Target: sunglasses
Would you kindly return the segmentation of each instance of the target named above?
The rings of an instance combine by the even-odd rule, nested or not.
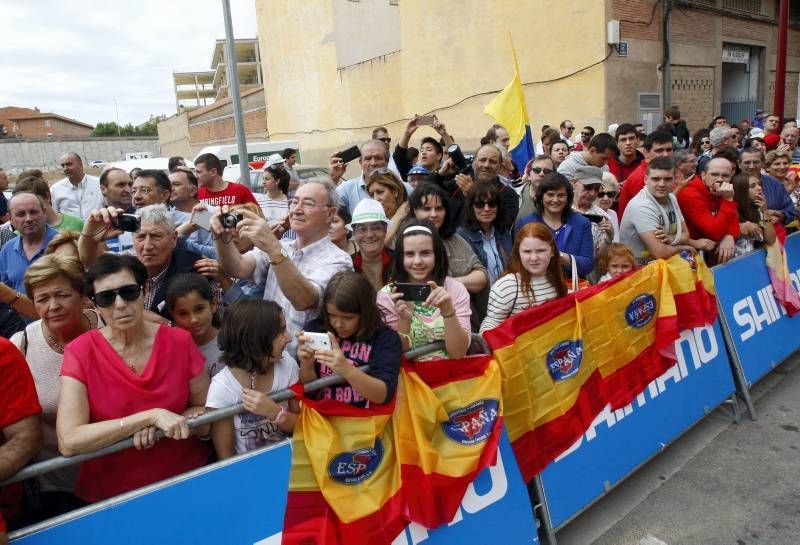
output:
[[[493,209],[497,207],[497,202],[495,201],[477,201],[473,203],[473,207],[479,209],[483,209],[488,207],[489,209]]]
[[[533,167],[532,166],[531,171],[537,174],[549,174],[553,172],[553,171],[554,170],[540,167]]]
[[[96,305],[101,308],[105,308],[113,305],[118,294],[124,300],[130,302],[137,300],[141,293],[143,287],[136,284],[130,284],[114,289],[101,291],[94,294],[91,298]]]
[[[607,197],[612,199],[617,197],[618,193],[617,191],[599,191],[598,193],[598,197]]]
[[[576,128],[574,127],[565,127],[565,130],[570,131],[572,131]]]
[[[387,137],[383,137],[385,138],[378,138],[378,140],[386,144],[391,143],[391,138]]]

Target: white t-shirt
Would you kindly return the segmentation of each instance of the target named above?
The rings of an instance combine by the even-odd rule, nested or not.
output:
[[[268,423],[264,417],[248,412],[233,416],[234,436],[234,447],[237,455],[281,440],[286,436],[276,424]],[[207,407],[217,409],[234,405],[242,402],[242,395],[243,387],[227,366],[218,371],[212,379],[209,389],[206,402]],[[274,364],[273,384],[268,394],[287,388],[299,381],[299,367],[296,361],[284,351],[283,358]],[[287,402],[283,401],[281,405],[288,408]]]
[[[216,337],[204,345],[198,347],[205,358],[205,367],[211,379],[225,366],[223,362],[220,361],[220,357],[222,353],[219,348],[217,339]]]
[[[679,225],[685,221],[674,195],[670,194],[667,204],[660,204],[652,197],[647,194],[646,186],[630,201],[625,210],[620,226],[620,241],[630,247],[639,264],[643,264],[653,259],[640,237],[640,234],[662,229],[667,235],[676,235]],[[669,225],[665,225],[664,216],[667,217]]]

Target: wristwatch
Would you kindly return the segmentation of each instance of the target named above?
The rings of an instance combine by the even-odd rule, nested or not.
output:
[[[281,263],[289,257],[287,252],[285,248],[281,248],[279,254],[274,258],[268,254],[268,257],[270,265],[277,265]]]

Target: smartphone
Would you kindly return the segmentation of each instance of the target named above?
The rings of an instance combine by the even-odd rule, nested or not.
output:
[[[120,214],[113,218],[112,219],[112,226],[117,229],[127,232],[137,232],[140,227],[140,218],[133,214]]]
[[[193,210],[191,217],[191,223],[205,230],[210,231],[210,222],[213,215],[211,211],[206,209],[204,210]]]
[[[350,162],[360,157],[361,155],[360,150],[358,146],[353,146],[337,154],[342,160],[345,164]]]
[[[416,301],[421,302],[426,301],[431,292],[430,285],[426,284],[406,283],[401,283],[399,282],[394,284],[395,288],[395,292],[399,292],[403,294],[403,300],[408,301]]]
[[[606,219],[605,216],[604,216],[597,214],[583,214],[588,220],[594,223],[599,223]]]
[[[321,350],[331,350],[331,345],[329,337],[326,333],[322,333],[304,332],[304,335],[309,338],[308,346],[314,351]]]
[[[430,126],[433,125],[436,118],[435,115],[423,115],[425,116],[420,116],[416,118],[416,120],[417,126],[428,125]]]

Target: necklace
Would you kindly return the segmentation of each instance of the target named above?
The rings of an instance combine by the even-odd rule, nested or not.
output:
[[[47,339],[51,346],[57,353],[62,354],[64,353],[64,346],[56,342],[51,333],[49,329],[45,327],[47,334]],[[81,313],[86,321],[87,325],[87,330],[91,328],[91,322],[88,316],[84,313]]]

